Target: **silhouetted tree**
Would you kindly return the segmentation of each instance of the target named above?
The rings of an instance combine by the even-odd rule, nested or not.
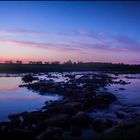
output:
[[[16,64],[22,64],[22,61],[18,60],[17,59]]]
[[[31,61],[30,60],[28,64],[35,64],[35,62]]]
[[[71,60],[69,60],[63,63],[66,65],[72,65],[73,64]]]
[[[11,60],[7,61],[5,61],[5,64],[13,64],[13,61]]]
[[[44,62],[44,64],[51,64],[48,62]]]
[[[82,61],[78,61],[77,64],[83,64],[83,62]]]
[[[42,64],[42,61],[36,61],[35,64]]]
[[[61,63],[58,61],[54,61],[52,62],[50,63],[52,64],[56,64],[54,65],[58,64],[57,65]]]
[[[74,62],[72,63],[75,65],[78,63]]]

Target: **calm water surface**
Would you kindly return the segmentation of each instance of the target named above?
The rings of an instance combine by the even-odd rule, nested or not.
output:
[[[130,82],[130,84],[123,85],[117,84],[112,84],[111,86],[107,86],[107,91],[108,91],[116,95],[117,97],[117,101],[112,104],[109,109],[106,109],[102,111],[97,111],[92,113],[93,116],[95,116],[103,118],[117,119],[117,117],[115,113],[117,111],[124,113],[127,117],[130,117],[140,115],[140,74],[135,75],[131,74],[127,75],[122,74],[124,75],[119,75],[117,81],[121,80],[125,80],[126,82]],[[126,76],[133,77],[129,79],[127,78],[126,77]],[[120,88],[122,88],[125,90],[120,90]]]
[[[0,121],[7,120],[8,118],[8,114],[15,113],[19,113],[25,111],[33,111],[39,109],[43,106],[45,101],[50,100],[54,101],[60,99],[61,97],[56,94],[48,94],[44,96],[40,95],[39,94],[28,90],[29,89],[23,88],[19,88],[19,85],[22,84],[21,77],[0,77]]]
[[[43,106],[45,101],[50,100],[54,101],[63,98],[55,94],[48,94],[44,96],[40,95],[37,93],[29,90],[25,88],[19,88],[19,85],[22,84],[21,77],[16,76],[12,77],[7,77],[4,76],[0,77],[0,121],[7,120],[8,118],[7,116],[12,113],[19,113],[25,111],[33,111],[39,109]],[[131,84],[124,85],[116,84],[112,84],[111,86],[107,86],[107,91],[114,93],[117,96],[118,100],[111,105],[109,109],[103,110],[101,111],[97,110],[91,114],[98,117],[102,117],[116,119],[115,111],[121,111],[129,115],[140,115],[140,75],[136,74],[138,75],[119,75],[117,80],[121,79],[126,81],[127,82],[131,82]],[[54,77],[55,75],[57,77],[52,79],[57,82],[63,81],[66,81],[66,83],[69,79],[61,74],[59,73],[54,73]],[[43,74],[37,77],[41,79],[49,79]],[[120,90],[120,88],[124,88],[126,90]],[[133,77],[129,79],[126,76]],[[68,74],[73,74],[71,73],[65,73]]]

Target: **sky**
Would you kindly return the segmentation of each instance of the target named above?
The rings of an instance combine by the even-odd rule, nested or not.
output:
[[[79,1],[75,2],[65,1],[29,1],[31,2],[23,1],[8,1],[4,2],[0,1],[0,62],[3,62],[7,60],[13,60],[11,61],[22,60],[23,62],[34,61],[58,61],[62,62],[70,60],[74,61],[95,62],[106,62],[119,63],[136,64],[140,64],[140,2],[138,1],[96,1]]]

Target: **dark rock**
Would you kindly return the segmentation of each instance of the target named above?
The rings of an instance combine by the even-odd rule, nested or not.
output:
[[[109,90],[107,88],[103,88],[103,90]]]
[[[12,128],[12,133],[18,136],[25,137],[26,135],[26,137],[30,136],[33,137],[33,132],[30,130],[26,130],[18,128],[14,128],[13,130]]]
[[[119,84],[123,85],[130,84],[126,82],[122,80],[121,81],[120,79]]]
[[[48,92],[48,88],[45,86],[43,86],[39,88],[39,92],[44,93],[44,92]]]
[[[18,114],[10,114],[9,116],[8,114],[8,119],[12,120],[19,119],[20,115]]]
[[[93,121],[92,126],[95,131],[100,132],[108,128],[112,127],[114,123],[113,122],[113,121],[106,119],[93,119]]]
[[[14,139],[12,140],[26,139],[32,139],[30,140],[34,139],[35,135],[33,132],[34,131],[29,130],[25,130],[20,128],[15,128],[7,130],[6,130],[2,132],[0,132],[0,139],[5,140]]]
[[[80,137],[82,130],[80,126],[75,125],[71,125],[70,130],[70,135],[73,137]]]
[[[124,128],[131,128],[136,126],[138,122],[137,120],[133,119],[124,119],[126,120],[121,120],[119,123],[119,127]]]
[[[115,112],[115,113],[119,119],[122,119],[126,117],[126,114],[122,112],[118,111],[119,112]]]
[[[69,114],[74,114],[80,110],[82,106],[83,105],[79,102],[67,102],[69,103],[65,103],[62,107],[62,111]]]
[[[116,100],[117,100],[116,96],[111,93],[107,92],[103,92],[105,93],[102,93],[98,95],[97,94],[96,100],[97,102],[105,104],[109,104]]]
[[[23,120],[24,125],[31,125],[31,124],[39,122],[43,120],[44,118],[42,111],[35,111],[28,113],[22,116],[24,121]]]
[[[87,111],[91,109],[95,106],[95,99],[91,97],[92,98],[85,98],[83,99],[82,110],[87,110]]]
[[[47,129],[38,136],[35,138],[38,140],[57,140],[60,139],[58,140],[62,139],[62,129],[58,127],[48,127]]]
[[[92,119],[87,113],[83,112],[79,112],[75,114],[72,118],[72,124],[74,124],[78,125],[82,127],[90,125],[90,124],[92,121]]]
[[[63,105],[67,108],[80,108],[81,107],[81,103],[79,102],[69,102],[67,103],[66,103]]]
[[[48,126],[57,126],[66,127],[69,123],[69,118],[70,120],[69,115],[65,114],[56,114],[54,115],[49,117],[45,120],[45,124]]]
[[[19,119],[19,117],[24,115],[28,113],[29,112],[21,112],[23,113],[16,114],[12,114],[8,115],[8,119],[12,120]]]
[[[48,87],[48,92],[52,93],[56,92],[56,88],[54,87],[50,87],[49,89]]]

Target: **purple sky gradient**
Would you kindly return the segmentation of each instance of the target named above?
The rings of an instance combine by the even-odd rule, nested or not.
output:
[[[81,61],[88,62],[86,61],[101,62],[126,63],[133,64],[140,64],[140,15],[137,13],[140,12],[140,2],[116,2],[117,4],[110,2],[0,2],[0,17],[1,21],[0,28],[0,61],[11,60],[21,60],[25,62],[32,60],[51,61],[55,61],[55,60],[63,62],[70,59],[73,61]]]

